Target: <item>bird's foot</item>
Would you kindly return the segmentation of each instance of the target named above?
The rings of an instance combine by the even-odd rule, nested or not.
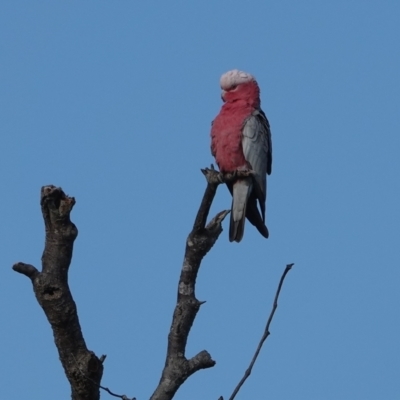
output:
[[[238,169],[231,172],[227,173],[224,174],[224,182],[227,182],[234,181],[239,178],[253,177],[255,175],[255,171],[254,171],[250,169]]]
[[[212,164],[210,168],[200,169],[205,176],[209,184],[216,184],[218,185],[222,183],[226,183],[230,182],[235,181],[239,178],[244,178],[251,177],[253,178],[256,174],[254,170],[250,169],[238,169],[231,172],[221,172],[216,170]]]
[[[218,184],[224,183],[224,175],[220,172],[216,170],[215,169],[213,165],[211,164],[210,168],[201,169],[202,173],[205,175],[206,179],[209,184],[215,184],[220,185]]]

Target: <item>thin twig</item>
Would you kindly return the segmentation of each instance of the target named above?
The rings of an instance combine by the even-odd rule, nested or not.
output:
[[[275,296],[272,309],[270,314],[262,337],[259,343],[255,353],[252,360],[243,377],[238,384],[234,390],[229,400],[233,400],[240,389],[250,375],[253,367],[257,359],[262,347],[264,342],[270,334],[269,329],[271,323],[278,305],[278,300],[282,286],[286,276],[293,266],[293,263],[287,265],[281,277]]]
[[[114,393],[108,388],[101,385],[97,383],[93,380],[84,374],[84,373],[80,368],[78,363],[74,355],[72,354],[71,354],[75,361],[77,367],[82,376],[95,385],[101,389],[107,392],[112,396],[119,398],[120,398],[123,400],[136,400],[136,398],[132,398],[132,399],[129,398],[125,395],[119,395]],[[101,356],[104,357],[105,360],[105,356]]]

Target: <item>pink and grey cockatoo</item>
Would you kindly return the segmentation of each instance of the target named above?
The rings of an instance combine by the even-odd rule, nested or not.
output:
[[[264,237],[268,238],[269,233],[265,223],[265,205],[267,192],[266,175],[271,174],[272,158],[272,148],[270,126],[266,116],[260,107],[260,89],[255,79],[251,74],[237,70],[232,70],[223,74],[220,80],[222,91],[222,99],[224,103],[219,113],[212,123],[211,134],[211,151],[222,173],[250,170],[254,172],[253,177],[239,178],[232,183],[227,184],[233,198],[232,202],[229,235],[229,241],[240,242],[243,236],[246,217],[258,230]],[[259,204],[261,212],[257,209],[257,199]]]

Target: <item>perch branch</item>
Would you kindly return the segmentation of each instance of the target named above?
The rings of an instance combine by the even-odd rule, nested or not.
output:
[[[207,180],[207,186],[191,232],[187,239],[184,259],[178,286],[177,303],[173,314],[173,318],[168,338],[168,346],[165,364],[159,384],[150,400],[171,400],[178,389],[192,374],[201,369],[213,367],[215,362],[206,350],[201,351],[192,358],[187,359],[185,353],[189,333],[202,302],[195,297],[195,287],[197,275],[203,258],[215,243],[222,231],[222,221],[230,211],[223,211],[219,213],[206,225],[207,219],[218,185],[223,182],[222,175],[212,167],[202,171]]]
[[[270,334],[269,328],[273,318],[276,310],[278,306],[278,300],[281,290],[284,281],[286,276],[293,266],[293,263],[287,265],[280,279],[277,290],[275,296],[271,312],[268,319],[264,332],[249,366],[245,372],[243,377],[237,385],[229,399],[229,400],[233,400],[240,389],[250,375],[253,367],[257,359],[262,347],[264,342]],[[222,397],[219,398],[222,399]]]
[[[65,195],[61,188],[50,185],[41,188],[41,207],[45,225],[46,234],[44,251],[42,257],[42,269],[41,273],[31,265],[23,263],[17,263],[12,267],[15,271],[25,275],[31,279],[36,298],[43,310],[51,326],[61,362],[71,386],[71,400],[99,400],[99,387],[103,371],[102,361],[91,351],[86,346],[78,318],[77,309],[68,285],[68,272],[72,256],[74,242],[78,233],[76,226],[70,221],[70,213],[75,203],[75,199]]]

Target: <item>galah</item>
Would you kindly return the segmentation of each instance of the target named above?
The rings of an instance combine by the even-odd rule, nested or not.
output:
[[[231,209],[229,236],[230,241],[240,242],[243,236],[246,217],[266,239],[270,235],[265,224],[265,205],[267,192],[266,175],[271,174],[272,158],[272,148],[270,126],[266,116],[260,107],[260,89],[255,79],[251,74],[237,70],[232,70],[223,74],[220,80],[223,104],[219,113],[212,123],[211,134],[211,151],[221,172],[226,173],[233,173],[237,171],[252,171],[252,177],[238,178],[232,182],[227,184],[233,198]],[[260,207],[260,212],[257,206],[257,199]]]

